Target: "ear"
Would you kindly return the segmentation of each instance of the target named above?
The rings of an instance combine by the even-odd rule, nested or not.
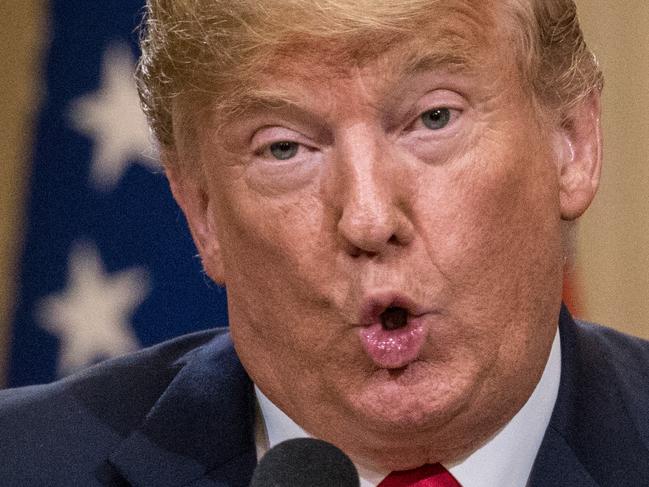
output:
[[[560,141],[559,160],[560,207],[562,219],[570,221],[582,215],[592,202],[599,185],[602,161],[601,102],[600,93],[596,92],[583,99],[564,116],[559,132]]]
[[[203,177],[198,170],[185,169],[172,162],[177,156],[175,152],[163,154],[163,159],[165,163],[165,171],[174,197],[184,213],[192,236],[201,258],[204,270],[211,279],[218,284],[225,285],[222,257],[219,241],[210,207],[211,203],[209,194],[205,186]]]

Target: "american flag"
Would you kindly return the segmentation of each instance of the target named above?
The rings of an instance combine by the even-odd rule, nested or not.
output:
[[[50,2],[50,38],[43,71],[44,93],[35,130],[29,197],[17,302],[13,323],[8,380],[10,386],[47,382],[106,358],[117,356],[189,331],[228,324],[224,290],[214,285],[204,276],[182,214],[173,200],[156,157],[156,150],[138,103],[133,74],[138,53],[136,28],[141,18],[143,0],[105,0],[97,3],[83,0],[55,0]]]

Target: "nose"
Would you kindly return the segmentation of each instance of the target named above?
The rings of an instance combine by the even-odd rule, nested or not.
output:
[[[357,257],[363,255],[373,257],[384,253],[390,249],[407,245],[412,240],[413,230],[412,224],[408,216],[407,192],[405,187],[406,171],[399,167],[399,162],[381,140],[368,134],[367,130],[360,129],[355,132],[351,129],[346,135],[346,140],[339,149],[336,159],[336,182],[331,189],[338,217],[337,224],[337,233],[344,249],[350,256]]]

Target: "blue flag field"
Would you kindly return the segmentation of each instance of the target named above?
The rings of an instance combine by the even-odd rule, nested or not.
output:
[[[50,41],[42,71],[45,92],[36,121],[23,251],[8,376],[9,387],[46,382],[62,377],[98,361],[121,355],[189,331],[228,324],[224,291],[204,276],[181,212],[173,200],[157,158],[157,152],[138,103],[133,74],[138,53],[136,28],[142,16],[142,0],[105,0],[97,3],[78,0],[55,0],[50,2]]]

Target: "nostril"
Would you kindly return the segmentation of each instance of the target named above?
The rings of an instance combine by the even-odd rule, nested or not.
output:
[[[399,307],[390,307],[383,311],[380,316],[382,327],[387,330],[395,330],[403,327],[407,325],[408,321],[408,312],[406,309]]]
[[[347,249],[348,254],[353,258],[366,257],[371,259],[379,255],[378,252],[368,251],[362,249],[353,245],[349,245]]]

